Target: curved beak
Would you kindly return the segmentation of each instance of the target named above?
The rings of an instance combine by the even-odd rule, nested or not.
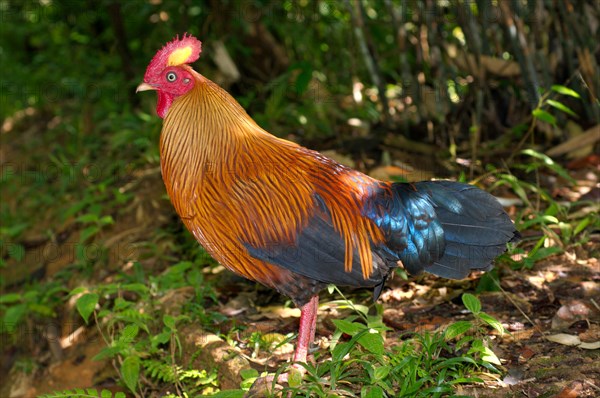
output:
[[[154,90],[156,90],[156,88],[149,84],[144,82],[142,82],[142,83],[138,85],[136,89],[136,93],[143,91]]]

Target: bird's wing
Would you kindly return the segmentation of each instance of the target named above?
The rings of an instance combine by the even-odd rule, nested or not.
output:
[[[324,283],[330,283],[349,286],[368,287],[380,285],[387,275],[388,269],[380,257],[373,257],[373,272],[368,279],[364,279],[358,253],[354,252],[351,272],[346,272],[344,267],[346,252],[344,238],[333,226],[330,210],[320,196],[320,194],[313,194],[314,202],[313,212],[303,228],[297,233],[295,241],[291,243],[272,242],[264,247],[256,247],[244,242],[244,244],[250,255],[261,260],[283,267],[296,273]]]

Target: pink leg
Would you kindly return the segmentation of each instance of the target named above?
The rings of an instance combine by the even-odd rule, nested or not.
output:
[[[318,308],[318,303],[319,299],[317,294],[310,299],[310,301],[301,308],[301,313],[298,337],[296,349],[294,356],[294,362],[301,362],[306,363],[307,359],[308,351],[310,345],[314,340],[316,329],[316,323]]]
[[[301,313],[297,345],[294,356],[293,361],[297,363],[306,363],[307,361],[309,346],[314,340],[316,329],[316,323],[318,308],[318,294],[309,299],[311,300],[301,308]],[[264,396],[266,391],[271,391],[270,389],[273,385],[275,379],[273,375],[256,379],[246,397],[255,396]],[[276,380],[277,383],[288,383],[288,373],[283,373],[278,376]],[[307,371],[304,367],[298,364],[291,365],[303,375]],[[292,396],[290,391],[288,397]]]

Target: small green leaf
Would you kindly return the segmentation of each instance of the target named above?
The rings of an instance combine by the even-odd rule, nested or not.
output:
[[[533,110],[532,113],[535,118],[553,125],[556,125],[556,118],[548,112],[538,108]]]
[[[505,330],[501,323],[498,320],[484,312],[478,313],[478,317],[497,331],[502,335],[505,333]]]
[[[99,219],[97,215],[95,214],[87,213],[89,214],[85,214],[77,218],[77,221],[83,223],[93,223],[98,222]]]
[[[468,310],[475,314],[478,314],[481,310],[481,304],[478,298],[470,293],[466,293],[462,295],[462,299],[463,303]]]
[[[250,368],[246,369],[242,369],[240,372],[240,374],[243,380],[245,380],[251,378],[255,378],[259,376],[259,374],[257,370],[255,369]]]
[[[100,230],[100,228],[96,225],[92,225],[87,227],[81,232],[80,237],[80,242],[85,242],[90,238],[97,234]]]
[[[499,359],[496,355],[490,348],[486,347],[484,347],[481,353],[482,355],[481,359],[487,362],[497,365],[501,365],[501,363]]]
[[[343,359],[349,352],[352,347],[351,343],[345,342],[338,342],[340,343],[336,344],[332,351],[332,357],[334,361],[339,361]]]
[[[70,297],[77,295],[84,292],[88,290],[86,287],[80,286],[81,287],[77,287],[70,291],[69,296]]]
[[[472,323],[468,321],[457,321],[446,328],[445,333],[445,337],[447,340],[451,340],[461,335],[473,327]]]
[[[312,68],[310,64],[306,63],[306,64],[301,65],[301,71],[298,75],[296,79],[296,92],[298,96],[303,95],[306,91],[312,78]]]
[[[376,381],[382,380],[386,378],[390,371],[390,367],[388,366],[378,366],[374,368],[373,377]]]
[[[109,390],[103,389],[101,392],[101,398],[112,398],[112,392]]]
[[[384,392],[382,388],[378,386],[368,386],[362,391],[361,392],[361,398],[383,398],[384,396]]]
[[[550,105],[568,114],[577,118],[578,118],[578,115],[572,110],[570,108],[559,102],[554,100],[549,99],[545,101]]]
[[[24,246],[20,244],[12,244],[8,246],[8,250],[7,250],[9,257],[17,261],[22,261],[25,256],[26,251]]]
[[[123,381],[130,390],[135,393],[137,388],[140,370],[140,358],[136,356],[128,356],[123,362],[121,366],[121,373]]]
[[[117,392],[114,396],[114,398],[126,398],[126,394],[122,392]]]
[[[108,215],[107,216],[103,216],[103,217],[99,219],[99,223],[102,225],[107,225],[115,223],[112,217],[113,216]]]
[[[48,305],[36,303],[30,303],[29,305],[29,309],[32,313],[36,313],[47,317],[52,317],[56,316],[56,314],[53,308]]]
[[[552,170],[568,181],[574,184],[576,183],[576,180],[571,177],[567,171],[561,166],[554,162],[550,157],[545,154],[537,152],[531,149],[526,149],[520,152],[523,154],[534,157],[543,161],[544,165],[545,165]]]
[[[290,387],[298,387],[302,384],[303,374],[300,369],[293,367],[292,366],[288,373],[288,383]]]
[[[129,283],[131,284],[126,284],[122,286],[122,289],[140,294],[144,294],[148,293],[149,290],[147,286],[141,283]]]
[[[209,396],[212,398],[242,398],[245,396],[246,392],[242,390],[224,390]]]
[[[171,339],[171,332],[167,331],[163,331],[163,332],[153,336],[151,338],[152,347],[156,348],[159,345],[164,344],[170,341]]]
[[[97,304],[98,304],[99,298],[98,294],[94,293],[86,293],[77,300],[76,305],[78,311],[87,324],[90,316],[93,312]]]
[[[574,229],[573,234],[574,236],[579,234],[581,232],[589,225],[591,221],[591,217],[588,216],[580,221]]]
[[[163,322],[166,327],[172,330],[176,329],[175,320],[175,319],[173,316],[166,314],[163,317]]]
[[[124,343],[127,344],[131,343],[135,338],[139,332],[139,326],[135,324],[129,324],[122,330],[119,339],[119,341]]]
[[[562,85],[552,85],[551,88],[554,91],[561,94],[566,95],[577,98],[580,98],[580,95],[575,91],[569,88]]]
[[[16,305],[10,307],[6,310],[2,319],[2,328],[9,333],[14,331],[16,327],[21,321],[24,316],[27,312],[27,306],[25,303]]]

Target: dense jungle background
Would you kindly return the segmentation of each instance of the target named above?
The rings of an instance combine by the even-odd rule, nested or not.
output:
[[[591,397],[600,395],[600,181],[600,7],[597,1],[553,0],[402,1],[396,0],[183,0],[0,0],[0,119],[0,396],[13,398],[47,396],[229,397],[258,396],[248,388],[259,375],[284,371],[291,357],[300,312],[285,297],[230,274],[209,257],[182,225],[167,197],[160,175],[158,144],[162,121],[155,113],[156,95],[134,93],[154,53],[178,34],[191,33],[203,41],[203,53],[194,68],[229,91],[261,126],[275,135],[302,144],[379,179],[405,181],[445,178],[473,183],[498,197],[524,237],[497,261],[493,271],[458,282],[423,275],[409,277],[400,269],[375,304],[369,291],[331,288],[321,296],[315,356],[303,381],[292,380],[279,395],[327,397]]]

